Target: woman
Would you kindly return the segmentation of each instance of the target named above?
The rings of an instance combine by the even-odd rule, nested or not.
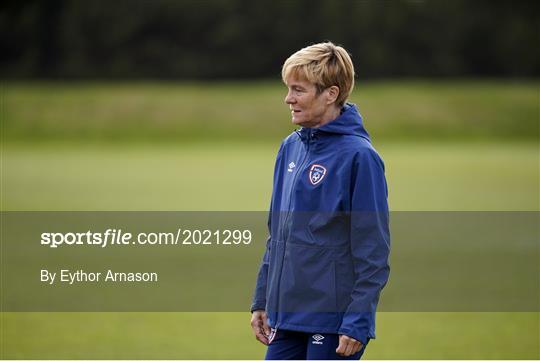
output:
[[[285,101],[291,110],[292,122],[301,127],[282,142],[276,161],[269,224],[270,235],[258,276],[252,307],[252,327],[257,339],[268,347],[266,359],[359,359],[370,339],[375,337],[375,314],[380,292],[387,281],[389,272],[388,259],[390,245],[388,221],[387,187],[384,174],[384,165],[371,143],[355,104],[345,103],[354,86],[354,67],[346,50],[328,42],[313,45],[300,50],[286,60],[282,70],[282,78],[288,89]]]

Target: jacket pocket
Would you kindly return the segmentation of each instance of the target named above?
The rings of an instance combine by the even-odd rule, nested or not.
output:
[[[336,285],[336,270],[335,263],[332,256],[332,252],[324,248],[310,247],[287,243],[281,277],[279,296],[280,302],[280,311],[289,312],[337,312]]]

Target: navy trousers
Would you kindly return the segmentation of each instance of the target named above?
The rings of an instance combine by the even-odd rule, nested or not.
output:
[[[323,333],[319,334],[282,330],[274,331],[273,329],[270,340],[265,359],[268,360],[332,360],[356,360],[360,359],[365,349],[366,345],[364,345],[359,352],[348,357],[339,356],[335,351],[339,344],[339,334],[327,334]]]

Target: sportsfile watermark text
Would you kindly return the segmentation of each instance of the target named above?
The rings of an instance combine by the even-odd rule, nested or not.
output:
[[[103,248],[109,246],[148,245],[179,245],[186,246],[195,245],[199,246],[216,245],[230,246],[249,245],[252,241],[252,232],[248,229],[227,229],[219,230],[201,229],[185,229],[179,228],[174,232],[142,232],[133,234],[120,229],[107,229],[102,232],[94,232],[90,230],[83,232],[45,232],[41,233],[40,244],[52,248],[57,248],[60,246],[95,246]]]

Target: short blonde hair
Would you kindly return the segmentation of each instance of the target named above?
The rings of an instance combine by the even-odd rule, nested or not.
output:
[[[282,70],[282,78],[285,84],[290,77],[308,81],[316,86],[318,94],[328,87],[335,86],[339,87],[339,94],[335,102],[342,107],[354,88],[354,67],[350,55],[343,47],[334,45],[331,41],[312,45],[299,50],[288,58],[283,65]]]

